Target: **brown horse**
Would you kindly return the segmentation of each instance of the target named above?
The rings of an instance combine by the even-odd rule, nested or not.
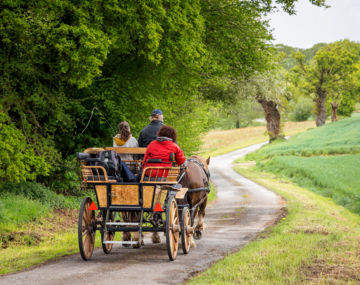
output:
[[[193,221],[198,214],[198,220],[197,224],[194,229],[194,239],[200,239],[205,227],[204,222],[205,210],[207,203],[207,197],[208,193],[207,188],[208,190],[210,186],[209,181],[209,171],[208,166],[210,162],[210,156],[206,160],[199,156],[191,156],[188,161],[184,176],[180,182],[182,186],[189,189],[186,195],[186,199],[189,205],[190,205],[190,209],[196,206],[194,210]],[[193,248],[196,244],[191,237],[191,244]]]

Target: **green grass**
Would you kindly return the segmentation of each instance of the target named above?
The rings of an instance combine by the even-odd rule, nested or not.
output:
[[[328,199],[292,184],[285,180],[281,180],[266,173],[262,173],[245,163],[246,166],[234,168],[243,175],[274,191],[286,199],[288,215],[281,219],[280,223],[266,232],[255,241],[250,243],[238,252],[228,256],[188,282],[190,284],[337,284],[358,284],[360,280],[360,257],[358,250],[360,243],[360,217],[337,205]]]
[[[356,213],[360,213],[360,185],[359,181],[360,173],[360,154],[355,155],[328,156],[310,157],[280,156],[274,157],[258,168],[290,178],[299,185],[306,187],[324,196],[332,198],[338,204],[343,206]]]
[[[44,216],[49,213],[50,209],[49,205],[45,205],[40,202],[35,200],[31,200],[22,196],[11,194],[9,194],[0,198],[0,200],[2,203],[2,218],[0,224],[0,230],[6,230],[6,227],[10,225],[16,225],[31,221],[33,221],[42,216]]]
[[[50,234],[42,239],[38,244],[31,242],[27,245],[13,245],[5,249],[0,249],[0,274],[7,274],[28,268],[56,258],[71,254],[77,253],[79,252],[78,245],[77,229],[75,225],[74,228],[65,232]],[[101,246],[100,236],[97,232],[95,246],[97,247]],[[22,227],[18,231],[24,230]]]
[[[357,178],[360,177],[360,144],[360,116],[354,116],[354,117],[333,123],[329,123],[319,128],[309,130],[293,137],[288,141],[265,146],[259,150],[247,156],[247,159],[255,160],[260,170],[275,173],[279,176],[289,178],[296,183],[324,196],[332,198],[337,203],[356,213],[360,214],[360,185]]]
[[[280,143],[266,146],[253,154],[249,155],[250,158],[257,160],[276,156],[285,155],[310,156],[317,155],[330,155],[339,154],[360,153],[360,116],[351,118],[336,122],[327,124],[319,128],[312,129],[294,136],[287,142]]]

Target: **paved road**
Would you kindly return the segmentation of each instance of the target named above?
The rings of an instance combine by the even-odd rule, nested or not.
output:
[[[216,186],[218,199],[207,209],[205,221],[207,227],[202,239],[197,242],[197,248],[191,249],[189,255],[184,255],[180,249],[176,261],[170,262],[167,255],[165,237],[161,236],[163,243],[155,245],[151,244],[149,236],[145,238],[145,246],[140,249],[126,249],[119,246],[114,247],[111,255],[104,255],[102,250],[95,250],[91,261],[86,262],[82,261],[79,255],[65,257],[58,261],[26,271],[6,276],[0,277],[0,284],[50,284],[54,285],[59,284],[178,284],[206,268],[229,253],[236,251],[254,239],[257,234],[273,223],[279,215],[282,205],[280,197],[247,179],[239,175],[231,168],[233,160],[257,149],[261,145],[256,145],[216,157],[211,159],[211,179]]]

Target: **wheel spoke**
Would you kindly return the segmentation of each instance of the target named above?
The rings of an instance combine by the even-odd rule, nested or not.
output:
[[[86,235],[86,236],[83,243],[84,247],[85,254],[88,255],[90,248],[91,243],[91,239],[89,235]]]

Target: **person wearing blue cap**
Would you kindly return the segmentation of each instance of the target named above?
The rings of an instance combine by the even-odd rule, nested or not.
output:
[[[139,147],[147,147],[152,141],[156,139],[156,137],[157,133],[163,124],[163,112],[159,109],[154,109],[151,114],[150,119],[150,124],[144,128],[143,129],[140,133],[139,140],[138,139]]]

